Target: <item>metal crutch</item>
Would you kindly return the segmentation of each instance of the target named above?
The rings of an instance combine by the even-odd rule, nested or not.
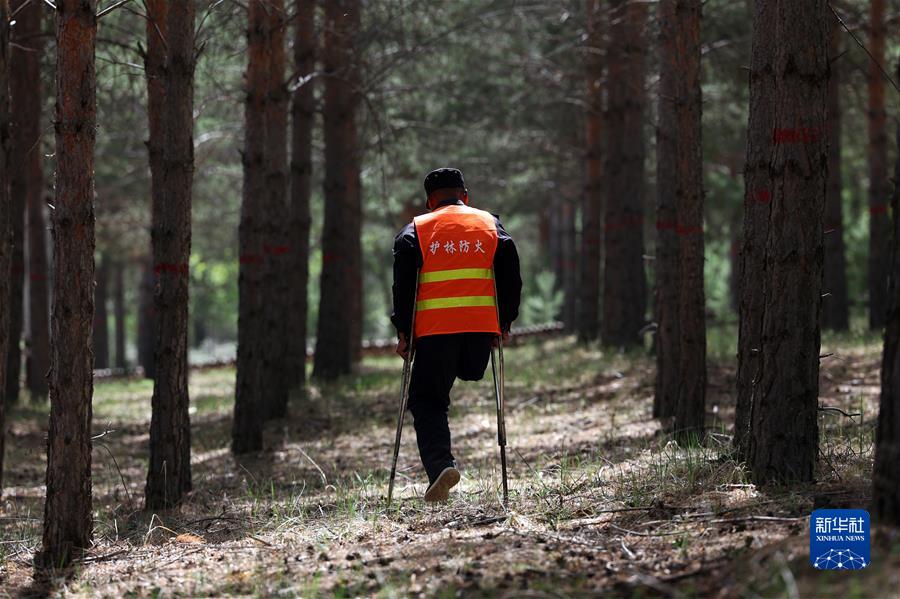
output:
[[[494,381],[497,416],[498,436],[498,443],[500,450],[502,478],[503,500],[503,507],[508,509],[508,490],[506,444],[504,376],[503,338],[502,333],[498,337],[497,352],[499,356],[499,378],[494,348],[491,349],[491,363]],[[495,291],[495,301],[498,301],[495,277],[494,281]],[[497,313],[499,325],[499,305]]]
[[[499,378],[494,349],[491,349],[491,362],[494,380],[496,404],[498,428],[498,443],[500,450],[502,478],[503,500],[503,504],[504,508],[508,507],[508,484],[507,473],[506,440],[504,388],[504,367],[502,335],[498,339],[499,369]]]
[[[415,290],[413,296],[413,304],[410,331],[407,349],[407,355],[404,362],[401,384],[400,406],[392,460],[387,501],[388,507],[391,502],[396,474],[402,431],[408,399],[408,394],[411,378],[412,364],[415,350],[414,345],[414,333],[416,310],[416,302],[419,279],[419,273],[417,269]]]

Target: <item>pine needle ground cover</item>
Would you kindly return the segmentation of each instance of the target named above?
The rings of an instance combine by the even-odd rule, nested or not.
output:
[[[624,596],[878,596],[900,584],[900,543],[877,530],[872,565],[862,572],[817,572],[808,563],[808,515],[816,507],[865,507],[869,501],[874,428],[878,395],[879,344],[840,339],[841,354],[823,359],[818,483],[790,490],[755,488],[730,452],[734,373],[729,360],[716,358],[710,366],[708,440],[694,447],[677,447],[650,416],[653,388],[652,359],[644,354],[611,354],[577,345],[571,337],[528,342],[506,352],[511,501],[508,514],[500,505],[495,421],[491,380],[456,385],[450,423],[464,478],[448,504],[436,507],[421,502],[426,481],[419,465],[411,419],[407,418],[394,505],[384,506],[401,362],[388,357],[366,359],[359,374],[292,399],[289,419],[268,425],[264,452],[237,461],[228,451],[235,372],[227,367],[191,372],[194,491],[178,511],[142,512],[152,384],[141,380],[97,381],[94,404],[94,548],[74,569],[34,581],[31,560],[40,543],[43,498],[46,414],[43,407],[22,407],[14,414],[7,444],[7,489],[0,507],[0,596],[47,593],[69,596],[458,596],[562,596],[601,592]]]

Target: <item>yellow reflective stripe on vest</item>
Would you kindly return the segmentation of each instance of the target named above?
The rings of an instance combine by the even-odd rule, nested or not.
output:
[[[416,302],[416,307],[417,311],[446,308],[471,307],[494,306],[496,305],[494,296],[463,296],[459,297],[455,297],[439,298],[420,300]]]
[[[477,279],[493,279],[493,270],[490,268],[463,268],[461,269],[456,269],[433,271],[420,274],[419,283],[428,283],[452,280]]]

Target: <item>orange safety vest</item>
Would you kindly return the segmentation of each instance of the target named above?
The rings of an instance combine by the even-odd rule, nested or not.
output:
[[[419,274],[414,331],[414,338],[432,335],[471,332],[484,332],[500,334],[493,267],[494,256],[498,245],[498,237],[494,217],[488,212],[461,205],[449,205],[413,219],[424,263]]]

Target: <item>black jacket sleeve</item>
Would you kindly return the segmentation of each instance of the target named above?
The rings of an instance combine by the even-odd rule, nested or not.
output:
[[[393,303],[391,320],[398,333],[403,333],[408,339],[411,326],[417,272],[422,264],[422,258],[414,224],[410,223],[395,237],[393,249],[393,283],[392,287]]]
[[[520,272],[519,258],[515,244],[511,236],[507,233],[498,216],[494,214],[498,235],[498,245],[494,260],[494,267],[497,289],[500,323],[502,331],[508,331],[518,316],[521,297],[522,282]]]

